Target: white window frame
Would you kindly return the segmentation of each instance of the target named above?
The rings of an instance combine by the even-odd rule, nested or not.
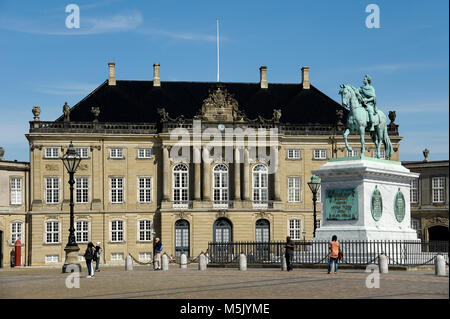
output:
[[[124,259],[124,253],[122,252],[114,252],[112,253],[111,254],[111,261],[123,261]],[[121,258],[118,258],[119,257]]]
[[[297,176],[292,176],[288,177],[288,202],[293,203],[297,203],[301,202],[301,177]]]
[[[137,237],[139,242],[150,242],[154,239],[152,234],[153,230],[153,225],[152,220],[148,219],[141,219],[137,221],[137,226],[138,232]]]
[[[213,167],[212,172],[212,184],[213,206],[216,208],[227,208],[229,199],[229,170],[228,166],[222,163],[219,163]],[[225,170],[221,169],[225,168]]]
[[[45,177],[45,194],[46,204],[58,204],[60,201],[60,179],[57,177]],[[49,180],[52,180],[50,189],[49,187],[48,189],[49,183],[48,185]],[[51,195],[51,199],[49,201],[49,191]],[[55,181],[57,181],[57,187],[55,187]],[[55,200],[56,197],[56,202]]]
[[[289,235],[292,240],[302,240],[302,235],[303,233],[302,228],[303,222],[301,218],[296,218],[292,217],[294,218],[289,218],[287,221],[287,231],[288,237]]]
[[[301,150],[299,149],[288,149],[287,152],[287,159],[301,159]]]
[[[252,169],[252,199],[254,207],[268,207],[269,196],[268,175],[268,169],[266,165],[262,164],[256,164]],[[264,167],[263,170],[256,169],[260,167]]]
[[[80,204],[89,202],[89,181],[88,177],[76,177],[75,180],[75,203],[79,203]]]
[[[59,244],[61,239],[60,232],[61,227],[60,222],[61,221],[55,220],[46,220],[44,224],[45,229],[44,232],[44,240],[45,244]],[[52,224],[53,225],[49,231],[48,224]],[[51,241],[47,240],[49,239],[48,235],[50,234]],[[55,231],[55,225],[57,225],[57,229]],[[55,240],[55,234],[56,235],[56,239],[58,240]]]
[[[137,190],[138,188],[137,197],[138,203],[150,203],[152,202],[153,194],[152,195],[153,187],[153,181],[152,177],[146,176],[141,176],[137,178]],[[141,179],[143,182],[143,184],[141,184]]]
[[[148,159],[152,158],[153,154],[152,153],[152,148],[138,148],[138,158],[141,159]]]
[[[148,261],[153,259],[153,255],[152,252],[139,252],[139,260],[142,261]]]
[[[110,148],[110,158],[113,159],[122,159],[124,158],[123,149],[124,148]]]
[[[75,234],[76,242],[79,243],[88,243],[90,240],[90,235],[89,237],[90,231],[90,222],[87,220],[76,220],[75,223]],[[78,226],[80,224],[81,224],[81,228],[80,230]],[[86,228],[82,227],[86,224]],[[78,238],[80,237],[81,239],[79,240]]]
[[[380,159],[386,159],[386,153],[385,149],[380,147]],[[377,152],[375,148],[373,151],[372,149],[372,156],[373,158],[377,158],[376,152]]]
[[[347,157],[356,157],[361,155],[361,149],[358,149],[352,148],[352,151],[351,152],[347,150]]]
[[[59,157],[59,147],[46,147],[45,149],[44,156],[45,158],[52,159],[58,159]]]
[[[432,202],[435,203],[444,203],[446,198],[446,192],[445,177],[443,176],[438,176],[436,177],[432,177]]]
[[[124,183],[124,178],[122,177],[110,177],[110,203],[113,204],[120,204],[124,203],[124,188],[125,190]],[[121,184],[120,188],[119,184]]]
[[[125,234],[125,224],[123,220],[119,219],[115,219],[110,221],[110,242],[115,243],[119,243],[124,242]],[[119,229],[120,227],[121,225],[121,229]],[[120,239],[118,238],[123,237]],[[113,235],[115,234],[116,236]]]
[[[22,182],[22,178],[18,177],[12,177],[10,180],[10,204],[13,205],[22,205],[22,187],[23,183]]]
[[[59,261],[59,255],[45,255],[45,263],[58,263]]]
[[[189,168],[186,164],[180,163],[174,166],[172,172],[173,170],[172,177],[172,189],[173,207],[178,208],[188,208],[189,202]],[[186,169],[182,169],[183,166]]]
[[[87,147],[77,147],[76,149],[75,147],[76,153],[76,154],[82,158],[89,158],[89,148]]]
[[[313,151],[313,155],[314,159],[323,160],[323,159],[327,159],[327,149],[314,149]]]
[[[14,221],[10,223],[11,235],[11,243],[13,246],[15,242],[18,238],[22,243],[23,233],[23,225],[24,223],[20,221]]]
[[[418,184],[419,179],[417,178],[412,178],[410,182],[410,203],[418,203],[419,189],[419,182]]]

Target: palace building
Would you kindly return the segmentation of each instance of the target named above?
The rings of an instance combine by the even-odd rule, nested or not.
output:
[[[207,249],[209,241],[283,241],[288,234],[295,240],[311,240],[314,228],[312,194],[307,184],[311,177],[311,170],[319,169],[331,157],[358,156],[359,135],[350,135],[349,142],[354,149],[351,155],[347,153],[342,136],[348,110],[311,84],[308,66],[300,69],[298,83],[269,83],[267,77],[267,67],[260,67],[260,81],[253,83],[160,81],[160,64],[154,64],[154,76],[152,81],[116,80],[115,63],[110,62],[108,79],[73,107],[64,106],[64,115],[53,121],[40,121],[40,107],[33,107],[34,118],[26,135],[30,148],[30,198],[27,218],[28,232],[25,249],[27,265],[62,264],[65,255],[64,249],[69,233],[69,192],[68,175],[60,159],[72,141],[82,159],[75,176],[75,218],[76,240],[83,252],[88,241],[102,242],[105,263],[123,263],[128,253],[143,262],[151,261],[154,237],[160,237],[166,254],[177,256],[183,252],[193,258]],[[398,160],[400,138],[393,114],[388,132],[394,148],[393,160]],[[375,145],[367,138],[366,156],[373,156]],[[268,143],[254,151],[261,135]],[[320,221],[320,198],[317,207]]]

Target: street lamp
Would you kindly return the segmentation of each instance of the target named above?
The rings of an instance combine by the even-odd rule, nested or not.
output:
[[[313,194],[313,199],[314,215],[314,220],[313,237],[315,237],[316,230],[317,226],[316,209],[317,193],[318,189],[319,191],[321,181],[320,178],[312,174],[311,179],[308,183],[308,185],[310,188]]]
[[[76,243],[74,223],[74,205],[73,196],[74,175],[81,161],[81,157],[77,154],[75,149],[71,141],[67,152],[63,155],[61,159],[66,169],[69,174],[70,196],[70,224],[68,242],[65,248],[66,255],[65,262],[62,269],[63,273],[70,272],[74,272],[74,265],[81,273],[81,266],[78,262],[78,252],[80,249]],[[73,265],[68,269],[67,269],[69,265]]]

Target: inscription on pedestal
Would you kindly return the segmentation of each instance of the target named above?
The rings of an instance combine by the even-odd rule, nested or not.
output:
[[[375,188],[375,189],[372,194],[371,201],[371,210],[372,216],[375,221],[379,221],[382,215],[382,197],[380,192],[377,187],[376,185]]]
[[[398,191],[395,197],[394,202],[394,213],[396,218],[399,223],[402,222],[405,216],[405,201],[403,193],[402,193],[399,188]]]
[[[358,198],[356,189],[328,189],[326,192],[326,216],[327,220],[358,220]]]

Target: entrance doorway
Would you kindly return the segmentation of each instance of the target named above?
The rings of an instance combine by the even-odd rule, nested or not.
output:
[[[179,257],[184,253],[188,258],[189,256],[190,249],[189,240],[189,222],[185,220],[178,220],[175,224],[175,257]]]
[[[429,240],[431,241],[448,241],[449,239],[449,228],[444,226],[433,226],[429,228],[428,229]]]

